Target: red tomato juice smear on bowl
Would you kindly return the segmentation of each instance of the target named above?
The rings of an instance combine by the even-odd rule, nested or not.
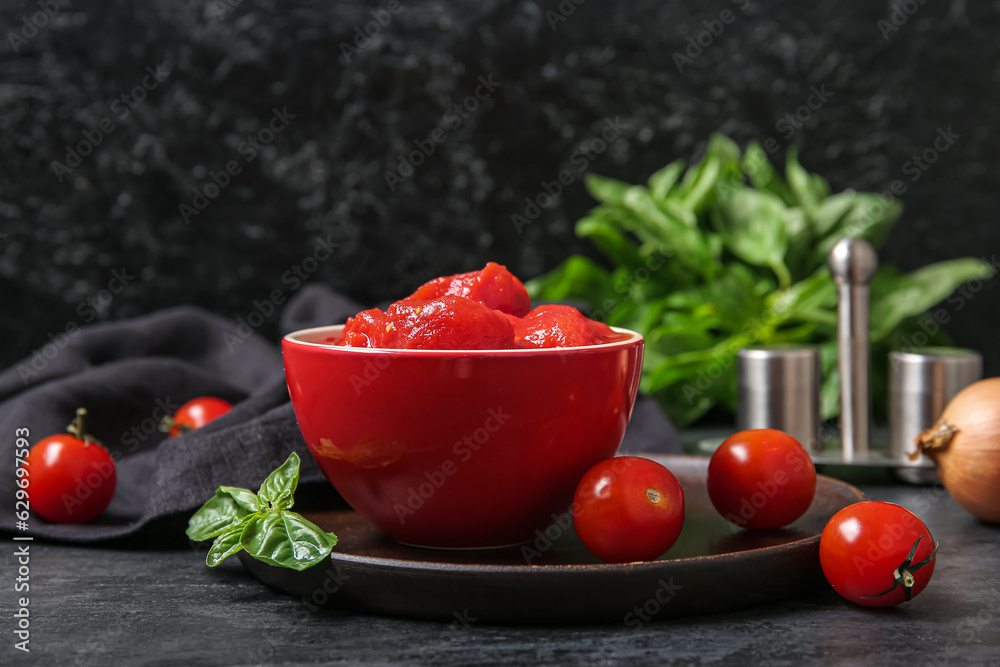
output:
[[[531,310],[529,296],[523,284],[502,265],[490,262],[482,270],[437,278],[424,284],[408,297],[390,305],[384,312],[377,308],[363,311],[348,319],[342,334],[335,344],[344,346],[401,349],[472,350],[569,347],[603,344],[627,339],[627,335],[617,333],[605,324],[587,318],[574,307],[562,305],[541,305]]]

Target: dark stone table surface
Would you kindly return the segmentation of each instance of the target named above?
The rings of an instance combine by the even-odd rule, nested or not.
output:
[[[13,649],[11,585],[17,566],[11,556],[4,556],[4,645],[0,652],[0,664],[71,665],[349,665],[724,664],[778,666],[817,663],[839,665],[996,665],[1000,660],[1000,591],[996,567],[1000,566],[1000,526],[985,524],[965,513],[941,487],[893,485],[880,478],[857,483],[871,498],[898,502],[919,513],[941,545],[931,585],[909,605],[880,610],[856,607],[827,588],[784,601],[737,612],[646,624],[638,629],[613,625],[562,627],[508,627],[406,620],[321,609],[305,613],[300,602],[268,589],[247,574],[235,559],[211,571],[188,546],[166,537],[167,527],[138,541],[100,548],[33,542],[30,548],[30,656]],[[7,555],[15,550],[10,535],[5,535]]]

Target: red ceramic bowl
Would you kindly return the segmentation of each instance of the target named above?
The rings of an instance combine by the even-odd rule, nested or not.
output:
[[[332,346],[343,325],[298,331],[285,337],[282,345],[286,377],[296,417],[308,447],[328,479],[353,508],[399,542],[430,547],[479,548],[520,543],[530,539],[570,505],[577,483],[591,466],[614,455],[622,439],[638,389],[643,349],[643,336],[627,330],[628,339],[610,344],[567,348],[495,350],[397,350]]]

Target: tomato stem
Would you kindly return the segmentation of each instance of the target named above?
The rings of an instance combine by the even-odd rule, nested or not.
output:
[[[192,430],[192,428],[189,424],[179,423],[170,416],[165,416],[161,421],[159,425],[159,431],[169,433],[172,429],[176,428],[179,433],[185,433]]]
[[[94,437],[86,433],[84,419],[87,414],[87,410],[81,407],[76,410],[76,415],[74,421],[67,426],[67,431],[82,441],[86,444],[100,444]]]
[[[912,597],[912,588],[915,583],[914,573],[928,564],[934,559],[939,546],[937,543],[933,550],[925,559],[914,565],[911,563],[914,557],[918,546],[923,535],[920,535],[911,548],[905,560],[894,570],[893,575],[894,583],[889,589],[878,594],[870,596],[862,596],[862,599],[871,599],[883,596],[890,593],[900,586],[904,588],[905,601],[910,601]]]
[[[85,408],[78,408],[76,411],[76,416],[71,428],[75,428],[75,434],[78,438],[83,439],[85,433],[84,424],[84,417],[86,416],[87,412]]]

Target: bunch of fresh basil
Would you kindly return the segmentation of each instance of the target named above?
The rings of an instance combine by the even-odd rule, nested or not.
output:
[[[752,142],[742,154],[733,140],[714,134],[702,161],[687,168],[678,160],[651,175],[645,187],[591,175],[587,180],[588,191],[602,203],[576,224],[576,235],[590,239],[615,266],[611,271],[577,254],[549,273],[527,283],[533,299],[588,302],[592,315],[611,324],[637,330],[647,338],[641,390],[655,396],[676,425],[689,425],[717,405],[736,410],[736,352],[745,346],[790,343],[816,344],[821,348],[824,375],[822,406],[824,418],[839,413],[839,378],[836,369],[836,290],[825,262],[832,247],[843,237],[861,237],[878,247],[902,211],[899,203],[889,198],[850,190],[831,195],[826,180],[803,170],[793,149],[788,152],[784,179],[774,171],[762,147]],[[890,266],[881,266],[871,285],[872,389],[877,408],[884,406],[889,350],[948,342],[934,321],[923,313],[965,282],[992,276],[992,267],[977,259],[959,259],[938,263],[905,275]]]

